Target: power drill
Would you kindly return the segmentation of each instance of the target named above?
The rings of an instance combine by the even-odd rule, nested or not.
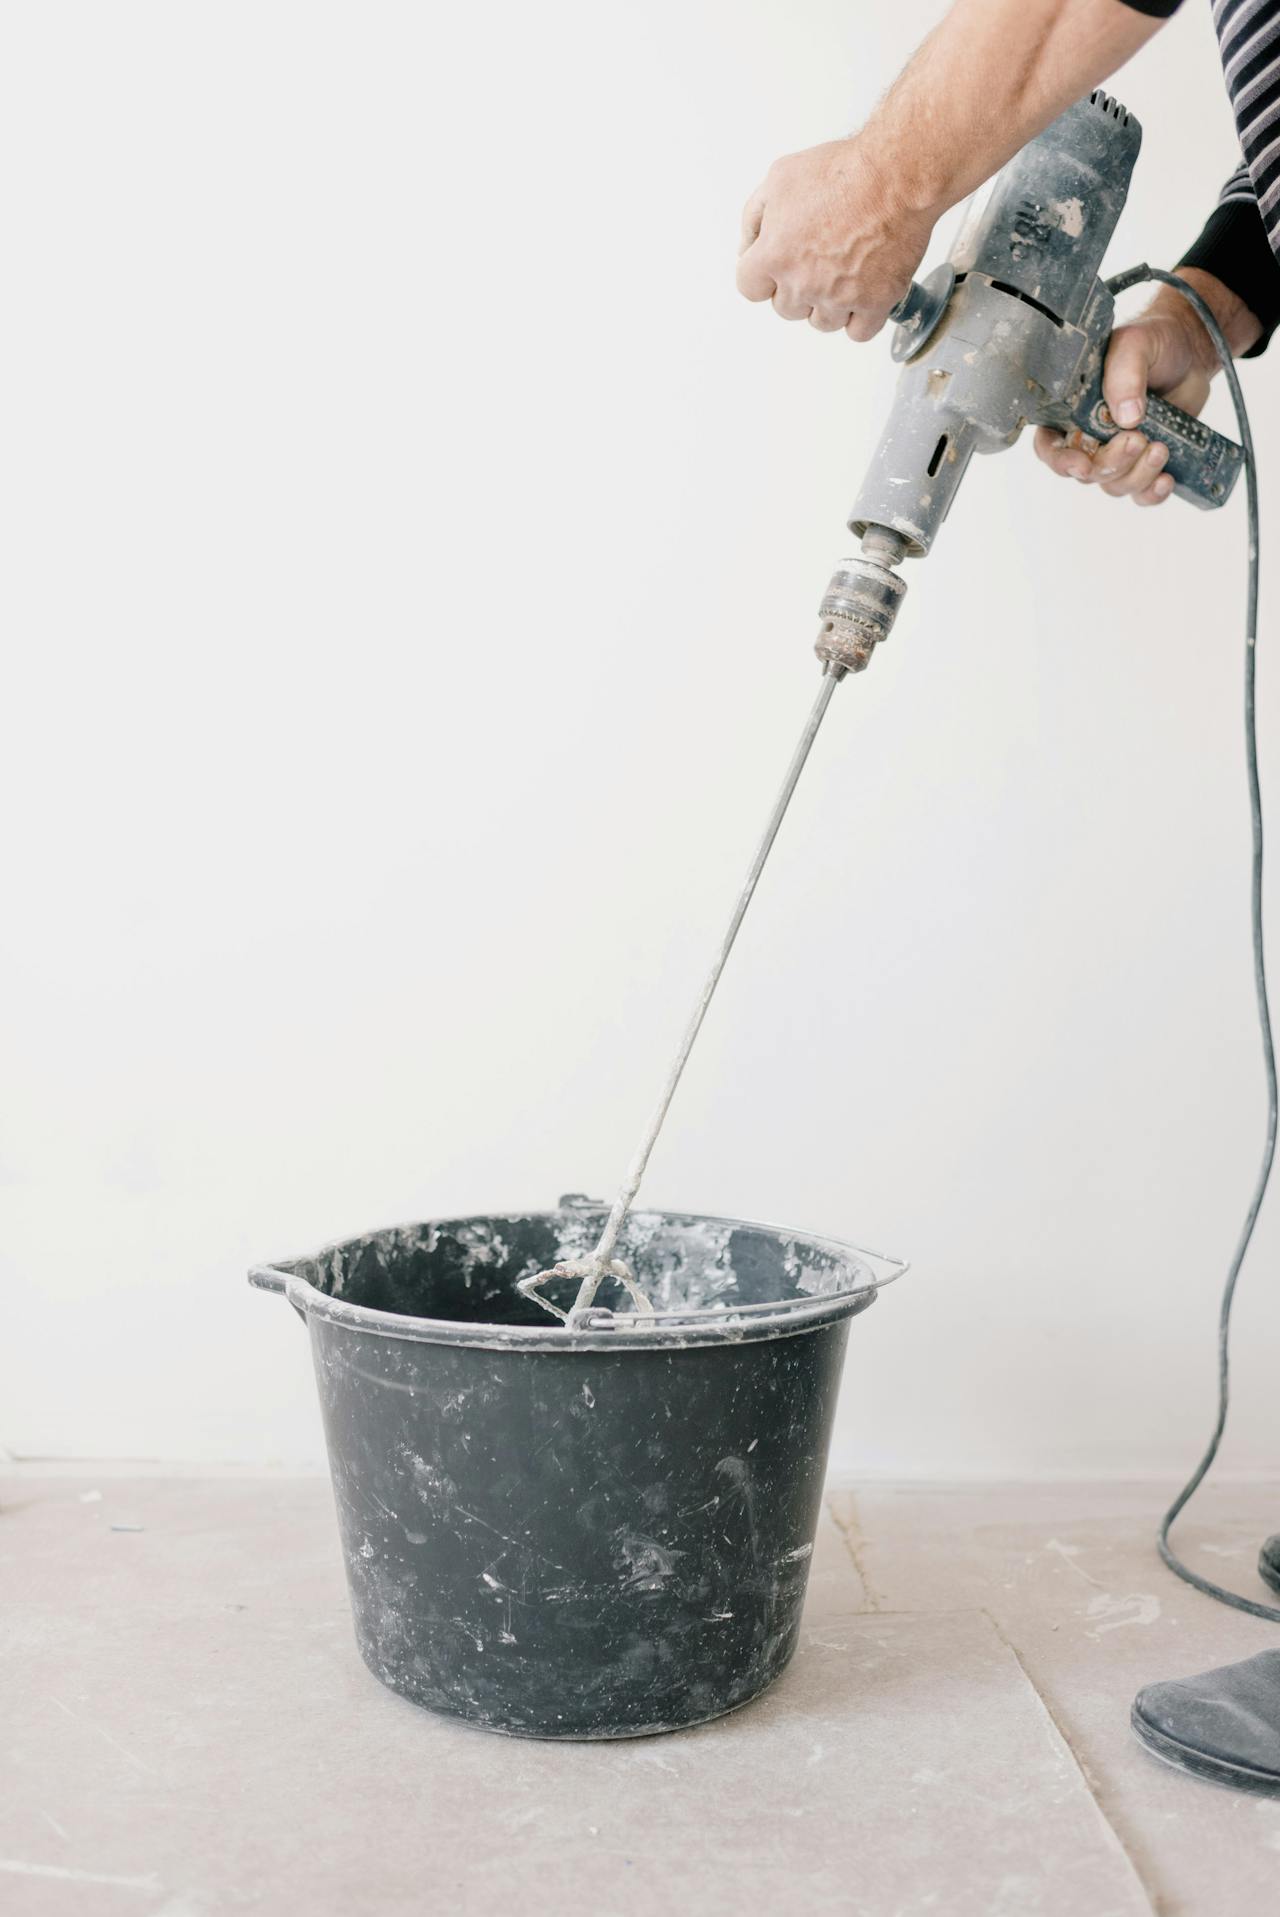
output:
[[[821,603],[817,654],[835,678],[865,668],[875,647],[891,630],[907,586],[895,569],[903,559],[928,553],[974,452],[998,452],[1014,444],[1026,424],[1079,429],[1101,443],[1118,431],[1102,396],[1102,369],[1113,323],[1115,286],[1097,275],[1124,203],[1142,138],[1138,120],[1110,96],[1097,90],[1075,104],[1018,153],[971,204],[949,259],[909,292],[894,310],[893,358],[903,364],[893,408],[847,524],[861,538],[861,553],[840,561]],[[1219,508],[1229,496],[1242,465],[1242,448],[1154,394],[1140,430],[1169,448],[1166,466],[1176,495],[1202,508]]]
[[[1136,120],[1109,96],[1098,90],[1072,107],[1011,160],[972,207],[948,260],[894,308],[893,356],[904,365],[894,406],[848,524],[861,539],[861,554],[841,561],[823,599],[817,648],[823,679],[714,960],[665,1081],[664,1088],[593,1253],[519,1279],[518,1289],[575,1329],[585,1325],[599,1286],[609,1275],[621,1281],[644,1313],[630,1270],[615,1254],[628,1212],[837,683],[866,666],[877,643],[889,634],[906,589],[897,564],[928,552],[973,453],[1010,447],[1028,423],[1079,428],[1101,441],[1118,431],[1103,401],[1101,378],[1118,289],[1153,276],[1145,265],[1106,283],[1097,274],[1126,197],[1142,134]],[[1154,395],[1149,399],[1143,430],[1166,444],[1176,493],[1204,508],[1224,504],[1244,462],[1243,449]],[[577,1300],[567,1312],[545,1295],[540,1287],[551,1278],[578,1280]]]

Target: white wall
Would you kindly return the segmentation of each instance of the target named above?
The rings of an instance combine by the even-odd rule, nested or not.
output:
[[[5,837],[2,1442],[17,1454],[314,1461],[321,1447],[303,1338],[288,1310],[245,1289],[247,1263],[403,1217],[550,1202],[565,1187],[609,1192],[627,1158],[815,686],[814,611],[893,384],[886,341],[860,349],[746,306],[731,284],[739,206],[771,157],[859,121],[939,8],[846,0],[339,6],[245,5],[11,8],[0,27],[8,391],[3,425]],[[1026,446],[974,468],[888,648],[839,695],[645,1187],[652,1202],[770,1217],[909,1254],[913,1274],[854,1327],[834,1464],[844,1474],[1176,1473],[1196,1455],[1210,1417],[1216,1294],[1261,1148],[1262,1094],[1251,999],[1240,707],[1243,505],[1210,519],[1173,504],[1153,516],[1049,479]],[[1233,163],[1232,137],[1206,9],[1189,8],[1116,85],[1147,126],[1144,158],[1111,261],[1175,258]],[[1280,1207],[1272,1204],[1240,1294],[1238,1400],[1227,1468],[1275,1469]],[[1261,674],[1265,774],[1280,809],[1279,632],[1268,600]],[[1280,472],[1273,364],[1247,369],[1266,470]]]

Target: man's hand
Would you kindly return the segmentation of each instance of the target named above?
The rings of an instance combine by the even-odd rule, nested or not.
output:
[[[860,133],[776,161],[745,210],[737,286],[752,301],[771,300],[779,314],[863,341],[872,338],[906,291],[939,216],[978,187],[1063,110],[1121,65],[1164,24],[1164,18],[1112,0],[954,0]]]
[[[1114,419],[1125,429],[1100,446],[1077,432],[1065,437],[1049,427],[1037,429],[1035,452],[1057,475],[1096,485],[1111,497],[1131,497],[1140,506],[1158,505],[1172,493],[1173,479],[1162,470],[1168,454],[1163,444],[1148,441],[1139,429],[1149,390],[1162,395],[1188,413],[1199,415],[1220,362],[1208,332],[1188,301],[1170,287],[1161,287],[1143,315],[1113,331],[1104,367],[1103,392]],[[1186,268],[1181,275],[1207,301],[1234,354],[1246,351],[1262,331],[1254,315],[1218,279],[1197,269]]]
[[[821,332],[846,331],[856,342],[871,340],[906,291],[927,245],[933,221],[930,214],[903,206],[878,171],[858,137],[830,142],[777,160],[744,209],[737,283],[741,294],[754,301],[771,300],[776,312],[787,320],[807,320]]]

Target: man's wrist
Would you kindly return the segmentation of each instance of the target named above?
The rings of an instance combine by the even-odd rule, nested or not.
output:
[[[1215,276],[1201,268],[1187,266],[1176,268],[1176,275],[1203,299],[1223,334],[1233,359],[1243,356],[1257,341],[1263,330],[1260,321],[1240,297]],[[1195,309],[1175,288],[1161,285],[1151,309],[1179,323],[1185,330],[1197,364],[1211,378],[1220,368],[1219,356],[1212,339]]]
[[[1176,271],[1207,275],[1209,297],[1219,321],[1226,320],[1234,357],[1254,357],[1263,351],[1280,321],[1280,268],[1257,203],[1240,181],[1240,197],[1225,197],[1212,211],[1199,236],[1179,259]],[[1230,303],[1219,288],[1226,289],[1239,305]]]
[[[931,229],[960,196],[953,169],[941,158],[940,143],[916,136],[899,127],[895,101],[890,97],[861,131],[850,136],[880,182],[882,202],[897,215]]]

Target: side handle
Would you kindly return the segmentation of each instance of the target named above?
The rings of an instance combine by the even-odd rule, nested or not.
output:
[[[933,335],[947,308],[956,282],[956,270],[949,260],[932,270],[923,282],[912,281],[907,292],[887,316],[895,328],[890,355],[897,364],[915,356]]]

